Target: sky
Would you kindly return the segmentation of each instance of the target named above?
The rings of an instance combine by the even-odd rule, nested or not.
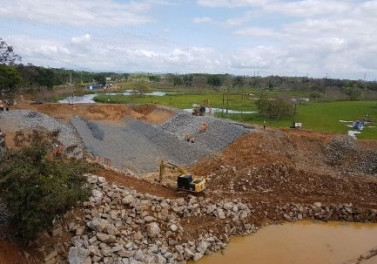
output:
[[[115,0],[0,0],[0,37],[14,47],[14,51],[22,57],[22,62],[49,67],[91,71],[140,72],[161,73],[228,73],[237,75],[262,76],[276,75],[285,76],[299,76],[354,79],[377,80],[377,1],[347,0],[207,0],[143,0],[137,1]]]

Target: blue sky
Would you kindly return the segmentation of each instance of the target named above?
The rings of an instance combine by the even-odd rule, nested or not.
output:
[[[14,47],[16,52],[22,56],[23,62],[38,65],[96,71],[179,73],[201,72],[210,73],[228,73],[242,75],[276,75],[343,78],[377,80],[377,1],[337,0],[302,0],[298,1],[268,0],[195,0],[190,1],[176,0],[145,0],[137,1],[115,0],[24,0],[11,1],[0,0],[0,37]]]

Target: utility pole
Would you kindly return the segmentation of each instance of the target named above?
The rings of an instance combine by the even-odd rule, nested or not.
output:
[[[326,92],[327,86],[327,79],[329,76],[327,72],[324,78],[324,90],[323,99],[325,99]]]
[[[224,107],[225,99],[224,90],[223,92],[222,105],[222,117],[224,117]]]
[[[298,104],[296,100],[294,107],[294,111],[292,119],[292,127],[295,128],[295,122],[296,124],[295,115],[296,117],[297,104]]]
[[[229,87],[227,87],[227,103],[226,114],[228,117],[229,103]]]

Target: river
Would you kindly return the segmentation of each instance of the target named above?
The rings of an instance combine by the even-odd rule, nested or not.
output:
[[[306,221],[294,223],[288,223],[281,225],[273,225],[265,227],[260,230],[255,234],[250,236],[233,238],[225,250],[205,257],[196,263],[200,264],[305,264],[342,264],[348,261],[356,258],[372,249],[377,247],[377,224],[349,223],[330,222],[326,223]],[[374,257],[362,263],[368,264],[377,263],[377,257]]]

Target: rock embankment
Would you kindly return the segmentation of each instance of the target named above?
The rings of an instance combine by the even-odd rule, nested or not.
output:
[[[227,201],[216,203],[207,198],[188,195],[187,199],[182,198],[176,199],[165,199],[151,195],[138,193],[134,190],[113,184],[108,184],[104,178],[91,175],[87,179],[93,186],[92,197],[85,204],[84,214],[85,226],[72,222],[66,228],[70,231],[75,233],[68,255],[69,264],[78,263],[184,263],[188,260],[198,260],[205,255],[225,247],[228,240],[228,236],[219,236],[204,229],[196,240],[186,240],[184,236],[185,230],[181,223],[181,219],[189,217],[209,217],[219,221],[228,219],[232,221],[244,221],[251,213],[250,208],[244,203],[237,201]],[[251,226],[246,227],[251,230]]]
[[[63,245],[68,253],[67,261],[71,264],[84,263],[184,263],[190,260],[196,261],[206,255],[221,249],[225,248],[231,236],[249,234],[257,231],[261,222],[257,224],[252,217],[263,212],[270,223],[273,218],[275,223],[305,219],[360,221],[377,221],[377,210],[355,208],[351,204],[325,205],[318,203],[307,205],[293,204],[293,203],[277,205],[273,208],[262,202],[257,202],[253,205],[245,203],[239,200],[231,200],[227,199],[214,201],[208,198],[189,195],[185,198],[167,199],[147,194],[141,194],[132,189],[123,186],[107,183],[104,178],[93,175],[88,175],[88,180],[93,187],[91,199],[84,204],[82,218],[77,218],[63,226],[56,229],[70,231],[74,236],[70,244]],[[192,222],[203,223],[201,227],[193,227],[187,219],[192,219]],[[50,263],[55,263],[53,258]]]

